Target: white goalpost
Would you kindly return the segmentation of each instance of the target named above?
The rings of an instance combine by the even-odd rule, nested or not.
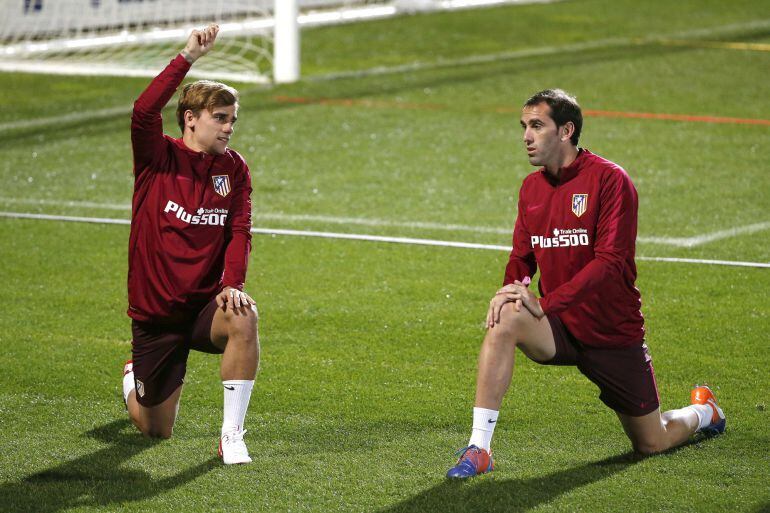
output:
[[[274,15],[275,24],[274,29],[273,80],[277,83],[291,83],[300,79],[300,48],[298,14],[299,16],[298,0],[276,0],[275,4]]]
[[[189,75],[244,82],[294,82],[300,78],[300,28],[389,17],[419,11],[461,9],[515,3],[528,3],[554,0],[0,0],[0,71],[90,75],[153,76],[168,62],[170,54],[179,47],[192,29],[213,21],[220,24],[220,33],[215,51],[218,58],[201,60],[191,71]]]

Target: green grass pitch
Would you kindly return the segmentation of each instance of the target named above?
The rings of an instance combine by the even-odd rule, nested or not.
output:
[[[507,256],[505,252],[254,234],[247,287],[260,306],[261,367],[247,419],[247,441],[256,464],[226,469],[214,457],[222,403],[217,357],[192,354],[174,438],[159,443],[142,439],[129,425],[120,396],[120,370],[131,349],[125,287],[128,226],[0,218],[0,511],[296,511],[770,511],[769,314],[770,271],[764,268],[640,261],[638,282],[664,410],[684,405],[693,382],[712,382],[728,417],[727,434],[642,461],[629,457],[629,444],[613,413],[598,400],[596,388],[575,369],[540,367],[520,356],[494,439],[497,471],[467,483],[449,483],[442,477],[469,436],[476,364],[487,300],[499,285]],[[575,93],[587,110],[769,120],[770,15],[763,0],[653,2],[577,0],[553,3],[417,16],[303,32],[303,82],[271,89],[241,84],[242,104],[233,145],[250,162],[256,227],[439,239],[499,245],[509,244],[519,184],[530,169],[523,152],[517,109],[531,92],[557,86]],[[770,125],[586,116],[582,145],[626,167],[640,194],[638,255],[769,263],[770,179],[767,156]],[[0,79],[0,211],[127,219],[132,187],[129,129],[130,106],[147,80],[1,74]],[[417,64],[411,71],[354,76],[349,72]],[[759,43],[756,50],[741,50],[726,43]],[[697,242],[688,247],[664,241],[688,238]],[[172,112],[167,110],[167,131],[175,133]],[[474,56],[499,56],[473,63]]]

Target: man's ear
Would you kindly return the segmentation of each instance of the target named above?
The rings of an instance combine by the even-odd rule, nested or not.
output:
[[[195,115],[193,111],[188,109],[184,112],[183,116],[185,123],[185,128],[189,128],[190,130],[194,132],[196,122],[199,117]]]
[[[570,140],[575,131],[575,127],[573,121],[569,121],[559,128],[560,136],[560,141],[565,141]]]

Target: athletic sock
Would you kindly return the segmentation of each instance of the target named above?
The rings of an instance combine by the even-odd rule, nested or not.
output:
[[[244,422],[252,390],[254,384],[254,380],[227,380],[222,382],[224,391],[224,415],[222,427],[222,434],[233,431],[239,431],[243,429]]]
[[[490,444],[497,421],[499,412],[495,410],[485,409],[486,408],[473,407],[473,423],[472,434],[468,445],[474,445],[485,450],[490,451]]]
[[[696,404],[685,407],[688,408],[695,412],[698,417],[699,423],[698,430],[697,428],[696,432],[701,430],[710,425],[714,412],[713,408],[708,404]]]
[[[135,387],[134,376],[134,372],[132,371],[125,374],[123,378],[123,394],[124,400],[127,404],[128,395]]]

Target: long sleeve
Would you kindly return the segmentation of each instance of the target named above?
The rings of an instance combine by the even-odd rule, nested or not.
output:
[[[512,250],[505,271],[503,286],[512,283],[516,280],[522,281],[526,277],[532,278],[537,270],[537,266],[535,256],[531,246],[530,237],[530,233],[526,226],[524,214],[525,210],[522,193],[524,186],[519,195],[518,212],[513,235]]]
[[[552,291],[546,291],[546,296],[539,301],[544,313],[550,314],[562,312],[569,306],[582,302],[589,296],[598,292],[610,281],[622,279],[624,266],[628,260],[633,260],[637,227],[637,193],[628,175],[623,170],[617,169],[613,172],[607,174],[601,187],[600,200],[601,207],[598,219],[594,248],[594,258],[571,279]]]
[[[233,190],[234,195],[230,217],[229,230],[225,255],[225,264],[222,282],[223,286],[228,286],[243,290],[251,247],[251,197],[252,189],[250,175],[247,165],[243,163],[243,170],[239,174]]]
[[[170,63],[149,85],[142,93],[134,104],[131,127],[132,145],[134,161],[134,172],[137,177],[163,155],[164,139],[161,111],[171,98],[189,70],[191,65],[180,53]]]

